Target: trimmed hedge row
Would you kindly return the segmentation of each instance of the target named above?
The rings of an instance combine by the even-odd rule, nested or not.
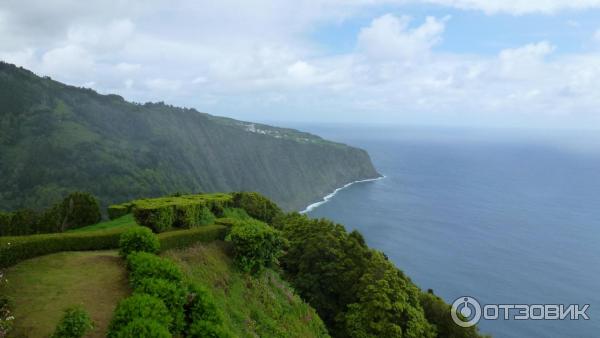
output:
[[[65,251],[80,251],[114,249],[119,247],[119,241],[124,229],[109,229],[90,232],[79,232],[9,237],[0,237],[0,268],[4,268],[15,264],[23,260],[43,255]],[[224,238],[227,227],[222,225],[213,225],[199,228],[162,233],[158,237],[161,243],[161,249],[165,250],[185,247],[197,242],[208,242]]]
[[[227,227],[223,225],[210,225],[199,228],[180,230],[176,230],[158,234],[161,246],[160,245],[161,251],[165,251],[171,249],[184,248],[198,242],[211,242],[215,240],[222,240],[225,238],[227,231]]]
[[[116,219],[121,217],[132,212],[133,204],[134,203],[127,202],[129,203],[125,203],[116,205],[112,205],[107,208],[108,214],[110,220]]]
[[[107,230],[105,231],[81,232],[50,234],[46,234],[12,237],[4,237],[0,238],[0,268],[8,267],[21,261],[27,259],[48,254],[66,251],[76,251],[99,250],[118,248],[119,238],[123,230]]]
[[[211,224],[214,222],[215,216],[221,217],[225,208],[231,206],[232,202],[232,196],[228,194],[204,194],[200,195],[187,195],[148,199],[141,199],[122,204],[110,206],[108,210],[110,218],[115,217],[131,212],[133,213],[137,223],[150,228],[157,233],[163,232],[175,228],[191,228]]]

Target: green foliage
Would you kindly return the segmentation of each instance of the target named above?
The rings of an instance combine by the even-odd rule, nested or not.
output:
[[[225,330],[222,326],[209,321],[202,320],[193,322],[190,327],[188,332],[187,337],[192,338],[226,338],[233,337],[230,333]]]
[[[434,294],[432,290],[427,291],[429,292],[421,292],[420,297],[420,302],[424,310],[427,320],[435,325],[437,330],[437,336],[440,337],[467,338],[475,338],[480,337],[476,326],[465,328],[456,325],[452,319],[451,314],[451,305],[447,304],[444,300]]]
[[[172,336],[168,329],[163,325],[157,321],[147,319],[139,318],[133,320],[126,325],[113,336],[116,338],[171,338]]]
[[[112,205],[107,208],[108,215],[111,220],[119,218],[127,214],[131,213],[133,205],[132,203],[122,203],[124,204]]]
[[[417,287],[380,254],[369,249],[366,245],[362,236],[357,232],[348,233],[343,226],[324,219],[316,220],[297,214],[290,214],[274,220],[275,226],[281,228],[288,244],[286,252],[279,260],[294,288],[316,309],[330,329],[330,333],[336,337],[373,337],[382,336],[397,337],[401,335],[412,337],[421,336],[430,337],[434,329],[426,321],[418,299]]]
[[[222,323],[222,318],[211,294],[207,289],[195,283],[192,283],[189,288],[190,294],[190,301],[186,304],[187,322],[192,323],[203,321],[210,322],[217,324]]]
[[[7,267],[26,259],[57,252],[66,251],[104,250],[118,248],[121,235],[126,227],[112,227],[107,229],[87,231],[78,231],[56,234],[43,234],[0,238],[0,268]],[[224,238],[226,227],[219,225],[175,231],[159,234],[160,246],[163,250],[185,247],[197,242],[205,242]]]
[[[266,269],[259,275],[252,275],[241,272],[233,263],[228,242],[215,241],[215,242],[198,244],[182,250],[166,251],[165,256],[171,259],[179,265],[193,284],[190,288],[190,295],[197,294],[202,296],[200,304],[210,304],[214,302],[214,306],[201,305],[199,309],[215,308],[219,310],[219,317],[222,317],[223,327],[235,337],[245,338],[262,337],[329,337],[322,321],[313,309],[301,299],[289,285],[283,281],[278,273],[270,269]],[[185,311],[189,313],[199,314],[193,322],[200,320],[215,321],[204,311]],[[194,291],[195,287],[202,289]]]
[[[247,221],[245,220],[250,220],[251,218],[245,210],[240,208],[224,208],[222,217],[225,218],[238,220]]]
[[[234,191],[242,189],[258,189],[288,209],[296,209],[321,196],[323,191],[332,190],[342,182],[377,176],[366,151],[327,141],[319,137],[294,130],[253,124],[261,133],[248,131],[249,123],[209,115],[190,109],[179,108],[159,103],[138,104],[126,102],[116,95],[101,95],[91,90],[65,85],[9,64],[0,63],[0,178],[0,206],[10,211],[26,205],[37,210],[51,205],[60,199],[60,195],[73,189],[90,191],[107,206],[127,198],[161,196],[176,191]]]
[[[348,337],[362,338],[367,337],[384,337],[397,338],[408,337],[412,338],[435,337],[435,329],[427,321],[419,302],[419,289],[409,280],[380,253],[376,251],[372,256],[365,272],[358,283],[357,302],[350,304],[344,319]]]
[[[249,272],[256,272],[260,271],[265,267],[272,266],[277,260],[281,252],[282,243],[282,239],[279,231],[259,221],[253,220],[249,220],[237,225],[233,226],[230,232],[226,237],[226,241],[231,242],[233,245],[235,263],[242,271]]]
[[[139,319],[154,321],[160,325],[167,328],[171,326],[172,322],[172,318],[168,310],[163,301],[156,297],[145,294],[134,294],[120,302],[115,311],[108,330],[108,337],[118,337],[120,331],[133,321]]]
[[[54,234],[43,234],[26,236],[8,237],[4,237],[0,238],[0,267],[7,267],[25,259],[58,252],[67,251],[103,250],[117,248],[122,230],[118,229],[111,229],[91,232],[81,232]]]
[[[223,240],[226,234],[226,227],[222,225],[210,225],[202,227],[182,230],[171,231],[159,234],[158,235],[161,245],[161,251],[178,248],[184,248],[198,242],[210,242],[216,240]]]
[[[129,229],[122,234],[121,234],[119,242],[119,253],[122,257],[126,257],[133,252],[139,252],[158,253],[160,249],[160,243],[157,236],[149,229],[144,227],[137,227]]]
[[[78,228],[99,222],[101,217],[97,200],[93,196],[88,193],[74,192],[65,197],[62,202],[56,204],[42,211],[38,212],[31,209],[21,209],[11,213],[0,212],[0,236],[13,236],[26,235],[38,233],[45,233],[62,232],[69,229],[74,229]]]
[[[273,219],[281,213],[281,209],[273,202],[261,194],[254,192],[237,192],[232,194],[233,198],[233,204],[236,208],[240,208],[244,210],[252,217],[267,223],[271,223]]]
[[[82,192],[75,192],[68,195],[63,201],[61,205],[61,211],[60,215],[62,220],[61,231],[64,231],[68,229],[73,229],[97,223],[101,220],[100,208],[98,202],[94,196],[88,193]]]
[[[224,208],[231,203],[231,196],[226,194],[202,194],[198,195],[186,195],[165,197],[161,198],[136,200],[132,202],[134,215],[138,224],[149,227],[156,232],[163,232],[174,228],[189,228],[211,224],[214,222],[215,216],[211,210],[213,210],[217,213],[222,214]]]
[[[136,289],[145,278],[155,278],[162,279],[177,283],[182,283],[183,279],[183,275],[180,269],[171,261],[146,252],[135,252],[127,256],[127,264],[130,271],[130,281],[133,287]]]
[[[58,324],[55,331],[50,338],[81,338],[94,327],[92,320],[86,311],[81,307],[73,307],[66,310],[65,311],[64,315]]]
[[[184,329],[185,323],[184,305],[187,303],[187,293],[182,284],[167,280],[158,278],[143,278],[137,285],[133,293],[142,293],[157,297],[163,301],[173,318],[172,332],[175,333],[180,332]]]
[[[9,298],[3,295],[0,298],[0,337],[7,337],[11,331],[13,327],[14,317],[11,310]],[[3,272],[0,271],[0,286],[6,282],[4,278]]]

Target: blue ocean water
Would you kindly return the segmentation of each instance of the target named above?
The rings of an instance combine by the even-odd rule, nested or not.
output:
[[[383,251],[423,289],[430,288],[450,303],[459,296],[473,296],[483,304],[591,304],[588,313],[591,320],[567,321],[512,320],[480,321],[480,331],[499,337],[598,337],[600,333],[600,143],[595,133],[573,132],[552,132],[401,128],[316,127],[303,125],[302,129],[311,131],[328,138],[364,148],[369,152],[376,167],[386,178],[378,181],[355,184],[339,192],[326,203],[309,212],[310,217],[327,217],[363,233],[369,245]]]

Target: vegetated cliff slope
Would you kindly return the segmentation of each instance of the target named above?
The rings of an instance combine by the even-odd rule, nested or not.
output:
[[[0,209],[13,209],[21,207],[45,207],[73,190],[86,190],[99,197],[103,205],[143,197],[159,196],[176,192],[200,192],[252,190],[263,193],[287,209],[299,209],[341,185],[350,181],[378,176],[367,153],[363,150],[328,141],[314,135],[293,130],[234,120],[158,103],[137,104],[128,102],[118,95],[101,95],[92,90],[69,86],[12,65],[0,62]]]

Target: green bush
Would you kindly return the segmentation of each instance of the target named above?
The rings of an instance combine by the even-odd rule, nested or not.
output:
[[[244,209],[247,213],[247,214],[256,219],[269,223],[277,216],[282,213],[281,209],[273,202],[261,194],[254,192],[237,192],[232,194],[234,207]]]
[[[222,325],[217,324],[207,321],[196,321],[191,324],[187,336],[189,338],[228,338],[233,336],[224,329]]]
[[[242,271],[249,272],[251,271],[256,272],[262,270],[263,267],[269,266],[275,263],[281,252],[283,242],[279,231],[259,221],[253,220],[248,220],[242,224],[233,226],[229,234],[225,240],[233,244],[234,254],[234,260],[236,264]]]
[[[170,327],[172,323],[172,318],[168,310],[163,301],[153,296],[145,294],[135,294],[120,302],[115,310],[114,314],[108,329],[108,337],[118,337],[119,332],[136,319],[143,319],[153,321],[166,328]]]
[[[154,320],[144,319],[134,319],[126,325],[119,331],[113,336],[116,338],[171,338],[172,336],[167,328],[158,322]]]
[[[97,223],[101,220],[101,214],[99,204],[95,197],[89,193],[81,192],[74,192],[67,196],[63,201],[61,205],[61,218],[62,222],[61,227],[61,231],[77,228]]]
[[[43,234],[26,236],[4,237],[0,238],[0,267],[2,268],[10,266],[25,259],[63,251],[74,251],[101,250],[118,248],[121,229],[111,229],[91,232],[80,232],[53,234]]]
[[[210,224],[214,224],[215,217],[209,208],[201,203],[197,202],[195,203],[184,203],[175,205],[175,211],[176,213],[174,227],[183,228],[191,228]]]
[[[122,257],[125,257],[133,252],[141,252],[158,253],[160,248],[160,243],[157,237],[150,229],[143,227],[137,227],[126,230],[120,237],[119,244],[119,252]]]
[[[130,281],[133,287],[137,288],[144,278],[157,278],[179,283],[183,282],[183,274],[177,265],[171,261],[167,259],[159,257],[153,254],[142,252],[134,252],[127,257],[127,263],[130,274]]]
[[[163,301],[173,318],[173,333],[179,333],[184,329],[185,321],[184,306],[187,301],[187,294],[186,290],[181,283],[176,283],[168,280],[157,278],[144,278],[139,282],[134,291],[134,293],[142,293],[157,297]]]
[[[10,235],[15,236],[26,235],[34,233],[37,225],[39,216],[36,212],[30,209],[21,209],[12,213],[10,225],[8,232]]]
[[[152,205],[154,206],[140,207],[136,206],[133,210],[135,219],[138,224],[148,227],[157,233],[163,232],[171,229],[175,220],[175,213],[172,205]]]
[[[73,307],[66,310],[65,311],[64,315],[58,324],[51,338],[81,338],[94,327],[92,320],[86,311],[80,307]]]
[[[122,203],[124,204],[112,205],[107,208],[108,215],[111,220],[119,218],[123,216],[132,212],[132,210],[133,204],[131,203]]]
[[[184,248],[198,242],[211,242],[215,240],[224,240],[227,228],[221,225],[210,225],[197,228],[182,230],[171,231],[159,234],[158,235],[162,251],[177,248]]]
[[[204,321],[212,322],[218,324],[222,323],[222,317],[210,292],[206,288],[194,283],[189,286],[189,300],[186,306],[186,312],[187,316],[186,321],[189,323]]]
[[[120,239],[123,229],[108,229],[89,232],[74,232],[55,234],[43,234],[24,236],[0,237],[0,268],[5,268],[26,259],[58,252],[67,251],[103,250],[118,248]],[[215,225],[192,229],[175,231],[159,234],[160,246],[163,250],[186,247],[198,242],[208,242],[219,239],[224,239],[226,227],[219,225]]]
[[[0,211],[0,236],[7,236],[12,235],[11,230],[11,222],[13,214],[12,213]]]
[[[144,199],[132,201],[134,216],[138,224],[149,227],[155,232],[163,232],[169,230],[174,227],[182,227],[189,228],[213,223],[215,215],[221,216],[225,208],[231,205],[232,197],[227,194],[204,194],[202,195],[188,195],[174,196],[151,199]]]

